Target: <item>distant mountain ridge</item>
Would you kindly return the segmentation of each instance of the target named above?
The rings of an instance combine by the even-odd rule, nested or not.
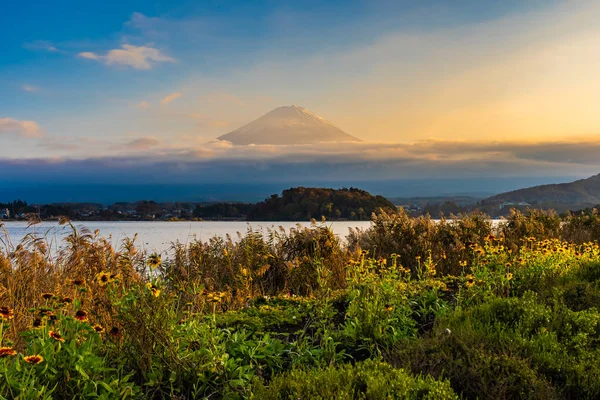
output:
[[[344,132],[325,119],[315,113],[300,106],[293,105],[277,108],[257,119],[231,132],[217,138],[228,141],[235,145],[265,144],[276,145],[290,145],[313,144],[324,142],[359,142],[360,140]]]
[[[600,204],[600,174],[587,178],[568,183],[552,184],[531,187],[503,193],[490,197],[482,201],[482,204],[495,204],[505,202],[525,202],[531,204],[557,204],[581,207]]]

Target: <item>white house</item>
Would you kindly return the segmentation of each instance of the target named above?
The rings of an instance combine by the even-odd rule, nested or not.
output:
[[[505,207],[512,206],[528,206],[532,205],[526,202],[522,201],[520,202],[504,202],[500,204],[499,208],[502,209]]]

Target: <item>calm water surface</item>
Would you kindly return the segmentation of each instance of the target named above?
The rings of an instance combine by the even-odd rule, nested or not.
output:
[[[236,241],[238,232],[244,234],[249,228],[265,233],[269,229],[283,227],[288,231],[300,224],[304,226],[310,226],[310,222],[247,222],[239,221],[195,222],[190,221],[182,222],[104,222],[90,221],[88,222],[74,222],[75,227],[86,227],[93,231],[99,229],[102,237],[109,238],[114,246],[118,246],[123,239],[138,234],[136,243],[142,250],[164,252],[168,250],[173,242],[188,243],[195,239],[206,241],[215,236],[224,237],[228,234]],[[71,232],[70,227],[62,226],[55,222],[46,222],[27,228],[27,222],[5,222],[5,228],[8,233],[8,239],[5,233],[0,231],[0,246],[4,247],[8,243],[15,245],[26,235],[31,233],[39,237],[46,237],[54,250],[62,245],[62,239]],[[341,221],[337,222],[325,222],[342,240],[349,232],[349,228],[367,228],[371,225],[369,221]]]

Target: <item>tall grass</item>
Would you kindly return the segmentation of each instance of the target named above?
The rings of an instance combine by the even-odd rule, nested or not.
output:
[[[571,361],[583,350],[596,354],[600,319],[596,321],[600,274],[600,216],[597,212],[560,217],[553,212],[515,212],[496,225],[484,214],[452,216],[435,222],[428,217],[410,218],[403,212],[374,214],[370,229],[350,231],[346,238],[338,238],[323,221],[285,231],[282,227],[262,233],[251,230],[237,236],[173,244],[167,255],[139,252],[132,237],[115,247],[98,233],[61,221],[71,229],[57,252],[51,240],[30,235],[15,245],[5,235],[0,250],[0,307],[5,315],[0,321],[0,346],[23,355],[0,358],[0,388],[11,391],[11,395],[72,397],[76,393],[102,391],[108,398],[134,396],[155,398],[192,397],[251,397],[255,386],[262,394],[273,376],[303,367],[324,371],[323,379],[355,379],[376,385],[377,379],[355,375],[355,370],[333,371],[345,362],[384,357],[389,363],[417,374],[424,373],[453,385],[440,384],[447,398],[454,398],[453,390],[467,397],[484,397],[487,389],[499,398],[509,398],[519,391],[518,386],[495,386],[488,376],[470,377],[474,370],[443,371],[444,358],[466,343],[482,352],[472,359],[502,367],[507,379],[518,377],[530,392],[560,397],[567,394],[591,398],[600,393],[591,382],[594,376],[558,365],[559,352],[545,354],[544,343],[534,340],[522,321],[517,330],[511,324],[527,313],[505,319],[504,315],[489,319],[489,315],[528,305],[544,315],[538,328],[557,333],[552,345]],[[517,359],[493,346],[496,340],[515,340]],[[47,360],[28,372],[22,367],[27,355],[36,352]],[[496,323],[510,338],[496,338],[490,330]],[[275,387],[288,387],[283,374]],[[446,329],[459,335],[445,339]],[[477,380],[477,387],[468,387],[470,378]],[[580,368],[588,368],[585,361],[575,361]],[[534,365],[524,360],[537,354]],[[420,379],[405,387],[424,384]],[[292,376],[313,376],[291,371]],[[524,367],[529,375],[518,375]],[[542,353],[553,359],[543,360]]]

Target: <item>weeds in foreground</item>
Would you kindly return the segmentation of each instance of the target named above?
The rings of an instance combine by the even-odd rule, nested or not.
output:
[[[0,254],[0,396],[15,398],[319,398],[589,398],[600,398],[600,370],[596,361],[600,355],[600,248],[597,243],[598,215],[570,216],[557,224],[555,214],[514,214],[496,227],[483,215],[465,216],[434,222],[426,218],[412,219],[401,213],[375,215],[371,229],[351,232],[345,243],[339,240],[324,223],[261,234],[250,230],[236,240],[218,238],[185,246],[175,243],[169,255],[139,253],[132,238],[115,250],[99,233],[73,227],[60,252],[51,251],[48,241],[30,237],[13,247],[7,238]]]

